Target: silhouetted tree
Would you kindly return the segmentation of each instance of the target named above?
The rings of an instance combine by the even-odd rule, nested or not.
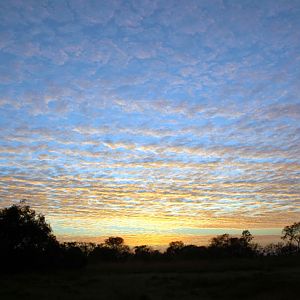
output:
[[[249,245],[252,240],[253,240],[253,236],[252,235],[248,230],[244,230],[242,233],[241,240],[244,241],[245,245]]]
[[[3,262],[7,264],[25,265],[46,263],[47,260],[54,259],[58,254],[59,248],[59,244],[53,234],[50,225],[46,223],[45,218],[42,214],[38,214],[23,201],[10,207],[1,209],[0,212],[0,251]]]
[[[283,236],[282,237],[283,240],[289,240],[287,241],[291,244],[294,244],[295,242],[297,249],[297,251],[300,251],[300,222],[297,222],[289,226],[285,226],[282,231]]]
[[[229,234],[225,233],[225,234],[220,235],[212,238],[211,240],[210,247],[221,248],[223,248],[228,247],[230,238]]]
[[[178,255],[183,248],[184,247],[184,243],[181,241],[174,241],[169,243],[169,246],[166,251],[166,254],[170,256],[174,256]]]
[[[242,232],[241,238],[236,237],[232,237],[228,234],[219,235],[219,236],[212,238],[209,248],[212,254],[219,256],[253,256],[256,252],[256,245],[249,243],[252,241],[253,237],[249,231],[246,230]]]
[[[105,240],[105,245],[112,249],[121,249],[123,247],[124,243],[124,239],[121,237],[109,237],[109,238]]]
[[[123,260],[127,259],[130,255],[130,248],[126,245],[124,243],[124,239],[121,237],[109,237],[109,238],[105,240],[104,244],[99,245],[92,251],[91,255],[91,259],[93,260],[97,260],[97,259],[105,261],[119,260]]]
[[[141,245],[139,246],[135,246],[134,249],[134,254],[136,258],[140,258],[143,259],[148,258],[151,254],[152,250],[151,247],[150,247],[146,245]]]
[[[159,251],[155,250],[154,250],[150,247],[146,245],[143,245],[139,246],[135,246],[134,249],[134,258],[139,260],[150,261],[148,260],[158,259],[161,254]]]

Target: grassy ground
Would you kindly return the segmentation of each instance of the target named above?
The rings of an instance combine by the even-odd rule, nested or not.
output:
[[[41,272],[26,272],[15,274],[0,275],[0,299],[54,299],[137,299],[141,300],[158,299],[281,299],[300,299],[300,257],[291,257],[289,258],[269,258],[247,260],[243,259],[202,261],[194,262],[156,263],[140,263],[134,262],[128,263],[92,265],[80,270]]]

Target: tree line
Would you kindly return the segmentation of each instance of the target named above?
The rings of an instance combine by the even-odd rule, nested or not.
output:
[[[282,242],[263,247],[253,242],[253,236],[248,230],[244,230],[239,237],[223,234],[212,238],[208,246],[199,246],[191,244],[186,245],[181,241],[172,241],[163,253],[147,245],[142,245],[131,248],[126,245],[122,237],[109,237],[102,244],[79,242],[67,242],[61,243],[57,240],[44,216],[37,213],[24,202],[19,203],[0,210],[0,258],[2,270],[9,269],[9,270],[47,267],[48,268],[58,267],[69,268],[82,267],[89,263],[105,262],[144,261],[144,262],[159,261],[193,260],[221,258],[275,256],[300,255],[300,222],[284,227],[282,231]]]

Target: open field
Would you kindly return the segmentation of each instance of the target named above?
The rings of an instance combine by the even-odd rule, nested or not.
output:
[[[241,259],[188,262],[181,262],[141,263],[135,262],[102,264],[90,266],[84,269],[52,271],[45,272],[39,271],[1,275],[0,292],[0,299],[141,299],[240,299],[298,299],[300,295],[299,287],[300,283],[300,257],[276,258]]]

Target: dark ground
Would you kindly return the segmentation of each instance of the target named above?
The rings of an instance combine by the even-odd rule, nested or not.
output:
[[[241,259],[222,260],[222,259],[182,262],[141,263],[135,262],[102,264],[89,266],[83,269],[68,270],[36,271],[0,275],[0,299],[16,299],[20,300],[27,299],[105,299],[138,299],[142,300],[157,299],[270,299],[300,299],[300,256],[296,257]]]

